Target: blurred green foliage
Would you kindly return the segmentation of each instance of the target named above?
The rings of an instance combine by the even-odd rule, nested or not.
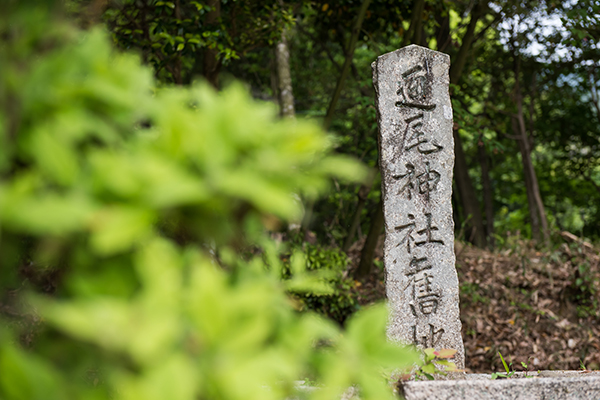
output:
[[[150,70],[136,56],[114,52],[103,30],[79,31],[63,21],[58,7],[53,2],[9,1],[0,6],[0,235],[0,296],[16,310],[11,320],[0,325],[0,399],[282,399],[296,394],[295,381],[308,376],[320,386],[303,397],[332,400],[352,384],[359,385],[362,399],[393,398],[382,371],[408,367],[419,361],[415,351],[385,341],[386,309],[381,306],[360,312],[347,323],[345,331],[316,313],[298,313],[285,291],[332,292],[319,272],[320,255],[308,252],[309,269],[301,253],[295,252],[291,278],[281,281],[284,266],[277,245],[265,234],[268,226],[298,219],[302,211],[298,197],[313,198],[325,192],[332,177],[357,181],[366,175],[363,167],[353,160],[331,153],[331,141],[313,122],[277,120],[274,106],[254,102],[239,84],[218,94],[202,83],[188,88],[157,89]],[[27,318],[37,321],[34,341],[25,349],[19,342],[18,320]],[[38,283],[50,278],[50,289]],[[345,261],[340,258],[330,265],[341,266]]]

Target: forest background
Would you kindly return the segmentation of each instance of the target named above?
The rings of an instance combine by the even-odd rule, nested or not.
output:
[[[505,241],[507,231],[538,241],[548,240],[551,232],[565,230],[591,238],[600,236],[597,203],[600,192],[596,167],[598,127],[600,106],[597,92],[598,2],[507,1],[503,2],[468,1],[346,2],[206,2],[97,2],[81,11],[87,17],[82,24],[103,21],[113,33],[116,43],[124,49],[137,49],[153,68],[158,79],[166,84],[187,84],[201,76],[220,89],[234,79],[246,82],[254,97],[279,103],[282,115],[316,119],[338,138],[337,152],[354,155],[375,170],[377,166],[377,137],[370,64],[379,55],[409,44],[417,44],[450,54],[452,60],[451,87],[455,116],[456,162],[454,207],[457,232],[463,227],[461,238],[482,247]],[[376,175],[358,196],[359,187],[336,185],[336,192],[314,205],[308,205],[302,229],[314,231],[320,243],[348,248],[350,242],[368,232],[372,221],[378,223],[379,179]]]
[[[383,231],[377,156],[377,130],[370,64],[377,56],[412,43],[450,54],[456,161],[453,202],[467,361],[474,370],[495,369],[497,349],[541,368],[599,367],[598,303],[600,262],[595,244],[600,237],[600,172],[598,168],[600,101],[598,97],[600,3],[596,1],[376,1],[227,1],[81,0],[64,2],[28,2],[30,9],[8,2],[2,19],[3,57],[11,62],[2,67],[2,184],[0,194],[2,233],[3,314],[15,329],[3,333],[0,365],[17,372],[0,379],[6,398],[62,398],[81,393],[90,396],[136,396],[173,389],[170,380],[179,377],[181,398],[248,398],[248,386],[265,398],[256,382],[281,382],[299,374],[340,387],[359,381],[367,397],[383,391],[369,365],[411,364],[413,355],[407,350],[386,348],[381,317],[350,318],[356,311],[384,296],[380,237]],[[216,359],[252,347],[239,370],[212,371],[208,362],[192,367],[186,357],[208,348]],[[185,265],[183,276],[195,276],[193,264],[218,263],[220,273],[201,267],[191,287],[178,287],[158,265],[152,259],[167,265]],[[292,294],[292,311],[314,310],[338,324],[278,312],[262,318],[281,293]],[[365,368],[348,371],[344,354],[322,353],[311,344],[319,336],[327,348],[362,348]],[[139,318],[174,293],[209,292],[190,309],[180,310],[178,301],[168,302],[150,319]],[[137,54],[149,69],[113,54],[97,29],[101,28],[120,51]],[[256,321],[254,339],[224,340],[248,321]],[[292,352],[278,329],[292,325],[302,346]],[[179,146],[200,146],[191,131],[205,134],[200,163]],[[161,328],[177,308],[187,322],[168,333]],[[271,298],[261,297],[248,283],[278,286]],[[38,297],[22,300],[30,292],[45,293],[60,301],[49,306]],[[233,316],[228,322],[207,311],[217,303],[226,304],[220,313]],[[272,120],[272,108],[252,102],[244,92],[260,102],[277,105],[280,121]],[[147,144],[159,129],[172,132],[165,140]],[[377,318],[381,341],[365,333]],[[81,387],[57,376],[84,375]],[[40,379],[41,387],[21,396],[23,387]],[[142,341],[133,320],[144,324],[148,339]],[[274,399],[294,391],[285,385],[272,393]],[[11,346],[15,332],[28,353]],[[265,307],[252,310],[241,306],[250,299]],[[190,321],[205,337],[188,336]],[[271,272],[270,279],[257,272],[263,262]],[[205,110],[195,117],[182,103]],[[229,387],[228,380],[242,377],[239,389]],[[273,338],[277,351],[260,337]],[[288,367],[276,373],[269,363]],[[204,384],[191,378],[208,375]],[[179,349],[165,356],[163,347]],[[274,356],[256,361],[257,353]],[[367,170],[344,156],[360,160]]]

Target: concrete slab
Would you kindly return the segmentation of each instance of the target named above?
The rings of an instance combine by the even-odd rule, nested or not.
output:
[[[490,374],[466,374],[460,379],[439,380],[433,381],[411,381],[403,383],[403,395],[406,400],[452,400],[465,399],[488,400],[556,400],[561,399],[596,400],[600,399],[600,371],[540,371],[526,374],[530,377],[525,377],[523,373],[516,373],[512,379],[498,379],[492,380]]]

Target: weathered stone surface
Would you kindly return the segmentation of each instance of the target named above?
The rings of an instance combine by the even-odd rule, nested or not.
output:
[[[534,378],[506,379],[491,380],[489,374],[465,375],[466,379],[456,380],[408,382],[404,383],[404,396],[406,400],[450,400],[467,399],[490,400],[543,400],[566,399],[595,400],[600,399],[600,373],[596,372],[560,371],[543,371],[539,374],[533,373]]]
[[[448,55],[418,46],[412,45],[379,57],[373,64],[379,127],[380,163],[382,178],[386,239],[384,249],[384,262],[386,270],[386,290],[392,313],[387,335],[393,340],[416,344],[425,348],[450,348],[458,350],[454,360],[459,367],[464,367],[464,352],[459,314],[459,292],[454,253],[454,227],[451,202],[454,155],[452,109],[448,91],[450,59]]]

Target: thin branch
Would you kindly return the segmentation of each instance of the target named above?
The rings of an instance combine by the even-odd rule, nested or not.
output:
[[[481,39],[489,29],[490,28],[496,24],[501,20],[501,14],[497,13],[494,19],[484,28],[476,35],[473,41],[473,43],[475,43]]]

